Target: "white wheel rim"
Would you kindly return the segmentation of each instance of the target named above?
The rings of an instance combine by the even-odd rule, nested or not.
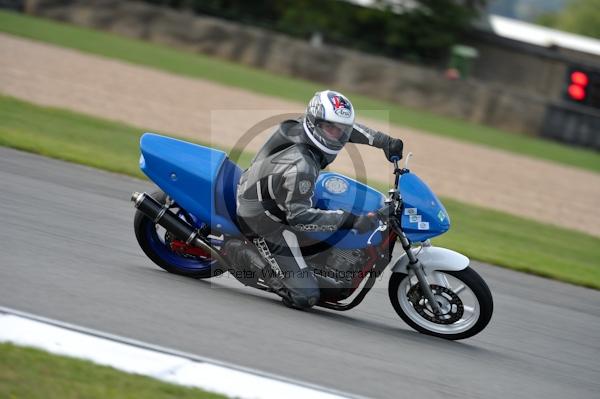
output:
[[[458,295],[464,306],[464,312],[461,319],[451,324],[439,324],[429,321],[419,314],[408,299],[407,294],[410,288],[417,283],[416,277],[410,275],[404,278],[400,283],[397,294],[400,306],[404,313],[414,322],[421,327],[430,331],[441,334],[456,334],[464,332],[473,327],[479,319],[480,315],[480,307],[478,299],[472,290],[463,282],[459,279],[451,275],[442,272],[436,271],[434,278],[429,281],[444,282],[444,286]]]

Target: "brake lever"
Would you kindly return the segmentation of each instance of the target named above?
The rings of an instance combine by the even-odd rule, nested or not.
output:
[[[369,237],[366,244],[371,245],[372,239],[378,231],[382,231],[381,232],[385,231],[388,227],[387,223],[385,223],[380,220],[379,221],[379,225],[372,233]]]
[[[408,169],[408,165],[411,158],[412,158],[413,154],[412,152],[409,152],[405,159],[405,169]]]

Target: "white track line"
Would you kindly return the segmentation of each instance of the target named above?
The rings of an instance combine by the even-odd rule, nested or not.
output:
[[[45,318],[6,308],[0,307],[0,342],[9,342],[19,345],[36,347],[57,354],[90,360],[98,364],[110,366],[126,372],[144,375],[172,383],[199,388],[229,396],[243,398],[278,399],[282,398],[299,399],[309,398],[322,399],[357,398],[351,395],[274,375],[198,356],[164,348]]]

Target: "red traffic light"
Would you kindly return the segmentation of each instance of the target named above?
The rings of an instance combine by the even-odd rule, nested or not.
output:
[[[585,89],[581,86],[577,84],[571,84],[568,88],[568,93],[571,98],[577,101],[582,101],[585,97],[586,96]]]
[[[580,86],[585,86],[588,84],[589,80],[588,76],[586,73],[579,71],[575,71],[571,73],[571,82]]]

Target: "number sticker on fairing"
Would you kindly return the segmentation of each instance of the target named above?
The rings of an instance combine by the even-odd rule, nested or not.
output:
[[[418,225],[418,230],[429,230],[429,222],[419,222]]]
[[[440,221],[440,222],[444,222],[445,218],[446,218],[446,214],[441,210],[440,210],[437,216]]]
[[[422,216],[420,215],[410,215],[409,218],[410,223],[418,223],[422,221]]]

